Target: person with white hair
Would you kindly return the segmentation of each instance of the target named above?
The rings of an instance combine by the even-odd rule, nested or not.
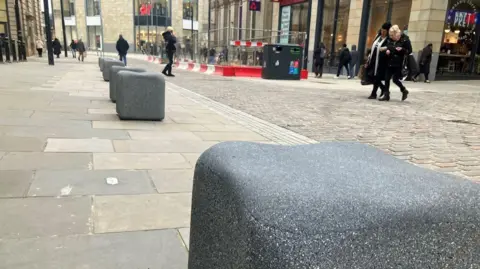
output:
[[[170,25],[163,34],[162,32],[162,35],[166,45],[166,50],[167,56],[169,61],[162,72],[165,76],[175,77],[172,73],[173,57],[173,56],[176,51],[176,47],[175,45],[177,41],[175,36],[173,33],[173,29]]]
[[[402,101],[406,100],[408,96],[409,92],[405,87],[400,80],[402,77],[402,70],[405,57],[412,52],[412,48],[411,43],[407,35],[403,34],[398,25],[394,25],[390,28],[389,33],[390,38],[388,41],[387,46],[381,49],[386,53],[388,62],[387,67],[385,79],[385,92],[383,97],[378,100],[383,101],[390,101],[390,80],[392,80],[400,89],[402,93]]]

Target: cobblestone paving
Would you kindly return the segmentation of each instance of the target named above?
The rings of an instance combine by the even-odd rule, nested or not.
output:
[[[170,82],[257,117],[319,141],[357,141],[370,144],[399,158],[425,167],[466,177],[480,182],[480,88],[473,83],[468,84],[440,82],[429,85],[419,84],[407,84],[412,94],[406,102],[399,102],[400,94],[397,87],[392,84],[392,101],[385,103],[366,99],[371,87],[361,87],[357,81],[353,81],[325,79],[312,82],[273,82],[254,79],[236,79],[205,75],[178,70],[177,77],[169,79]]]

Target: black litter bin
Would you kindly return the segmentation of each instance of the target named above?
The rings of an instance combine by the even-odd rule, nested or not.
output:
[[[295,45],[273,44],[268,44],[270,45],[265,45],[263,49],[264,55],[262,70],[262,78],[265,79],[292,80],[300,80],[300,76],[302,65],[302,59],[303,51],[302,47]]]

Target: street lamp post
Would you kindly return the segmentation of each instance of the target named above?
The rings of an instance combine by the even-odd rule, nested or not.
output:
[[[49,8],[49,0],[43,0],[44,8],[44,16],[46,32],[47,44],[47,51],[48,61],[49,65],[54,65],[54,61],[52,45],[52,36],[50,19]]]
[[[67,46],[66,34],[66,30],[64,16],[64,7],[63,0],[60,0],[61,18],[62,22],[62,26],[63,38],[64,42],[63,42],[65,51],[65,55],[66,59],[68,57]]]
[[[190,45],[191,59],[193,62],[194,58],[194,23],[194,15],[193,4],[193,0],[190,0],[190,5],[189,7],[191,15],[191,36]]]

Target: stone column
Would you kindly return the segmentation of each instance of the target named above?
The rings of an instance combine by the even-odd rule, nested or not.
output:
[[[318,1],[312,1],[312,6],[308,8],[312,9],[311,10],[310,31],[308,34],[309,39],[308,60],[307,70],[312,70],[313,58],[313,52],[315,48],[314,46],[315,42],[316,21],[317,19],[317,11]]]
[[[438,62],[438,56],[444,32],[446,13],[448,5],[448,0],[412,0],[412,7],[410,16],[408,34],[412,43],[413,51],[417,52],[423,49],[427,44],[432,43],[433,45],[433,54],[430,68],[431,80],[434,80]],[[413,54],[418,56],[418,52]]]
[[[119,34],[122,34],[124,38],[128,41],[133,51],[135,41],[133,33],[134,32],[133,11],[133,1],[129,0],[101,0],[102,19],[104,50],[106,52],[117,52],[115,47]]]
[[[351,48],[351,45],[358,45],[360,31],[360,27],[361,19],[363,8],[363,1],[361,0],[351,0],[349,13],[347,33],[346,42]]]
[[[83,43],[87,42],[87,29],[86,22],[85,5],[85,1],[81,0],[76,0],[75,3],[75,18],[77,31],[78,39],[82,39]]]

